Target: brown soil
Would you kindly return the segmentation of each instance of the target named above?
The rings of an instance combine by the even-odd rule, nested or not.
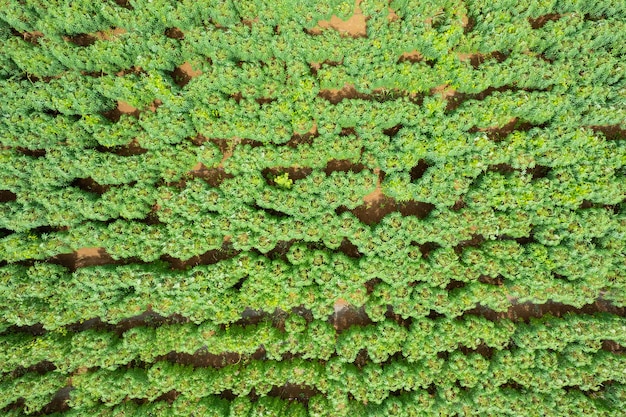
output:
[[[419,218],[424,218],[436,207],[432,204],[411,200],[403,202],[397,202],[394,198],[387,196],[382,192],[381,183],[381,178],[385,175],[377,168],[373,171],[379,175],[377,186],[375,190],[363,198],[364,203],[351,211],[360,221],[368,225],[372,225],[378,223],[387,215],[398,210],[403,216],[415,216]]]
[[[334,104],[340,103],[343,99],[362,99],[366,100],[371,98],[370,95],[358,92],[352,84],[347,84],[341,89],[331,89],[321,90],[318,95],[323,98]]]
[[[102,330],[114,331],[119,336],[130,329],[141,326],[150,326],[155,327],[167,324],[181,324],[189,322],[187,318],[175,313],[166,317],[154,312],[150,304],[143,313],[122,320],[116,324],[111,324],[100,321],[100,319],[95,319],[94,323],[76,331],[81,331],[89,328],[104,329]],[[88,323],[86,321],[83,326]]]
[[[372,93],[368,94],[359,92],[352,84],[346,84],[340,89],[322,89],[318,94],[318,96],[327,100],[332,104],[336,104],[345,99],[356,99],[381,101],[392,100],[401,97],[408,97],[411,102],[421,105],[423,97],[421,94],[415,93],[408,94],[407,92],[395,89],[391,90],[384,88],[373,89]]]
[[[403,62],[407,61],[411,63],[417,63],[423,61],[424,58],[422,54],[416,50],[415,50],[408,52],[404,52],[399,58],[398,62]]]
[[[79,178],[74,180],[70,185],[78,188],[84,191],[99,194],[103,194],[111,189],[111,185],[102,185],[96,182],[93,178],[89,177],[87,178]]]
[[[457,94],[455,90],[451,88],[448,84],[442,84],[431,89],[430,92],[431,95],[439,94],[444,100],[448,100],[452,98]]]
[[[458,211],[465,207],[466,207],[466,203],[463,201],[463,197],[461,196],[454,204],[450,209],[453,211]]]
[[[360,6],[359,7],[361,0],[357,0],[355,4],[355,10],[353,15],[348,20],[344,21],[339,18],[334,14],[329,21],[322,20],[318,22],[317,26],[307,32],[314,35],[321,35],[322,29],[330,28],[338,31],[342,34],[355,38],[362,37],[367,37],[366,22],[366,18],[362,13]]]
[[[273,179],[274,177],[282,174],[287,173],[289,178],[294,182],[305,178],[312,173],[313,169],[309,167],[295,167],[292,166],[288,167],[280,167],[266,168],[262,170],[262,174],[268,184],[268,185],[275,186],[277,185]]]
[[[157,99],[156,99],[148,106],[148,110],[154,113],[158,108],[159,107],[163,104],[161,100]]]
[[[73,43],[78,46],[84,47],[92,45],[96,42],[97,38],[98,37],[85,33],[81,34],[70,36],[65,36],[62,38],[66,41]]]
[[[256,18],[249,20],[242,20],[241,23],[246,26],[250,27],[254,26],[252,25],[259,22],[259,18],[257,16]],[[275,33],[279,32],[278,31],[278,27],[275,27]]]
[[[141,147],[137,139],[134,139],[126,145],[122,145],[113,147],[109,147],[99,146],[95,148],[101,152],[108,152],[113,153],[120,156],[131,156],[144,154],[148,152],[148,149]],[[107,186],[99,186],[102,187],[109,187]]]
[[[485,275],[480,275],[478,279],[479,282],[496,286],[503,286],[504,284],[504,279],[505,278],[500,275],[496,277],[493,277]]]
[[[214,138],[208,139],[201,135],[197,135],[193,140],[195,144],[199,145],[208,140],[219,148],[223,155],[222,159],[217,167],[221,168],[226,160],[231,157],[233,153],[235,148],[239,145],[248,145],[254,148],[255,147],[263,146],[262,142],[250,139],[236,137],[231,139]]]
[[[423,202],[419,202],[414,200],[410,200],[406,201],[397,203],[397,210],[404,216],[415,216],[422,219],[428,216],[436,207],[436,206],[430,203]]]
[[[114,122],[118,122],[123,114],[127,114],[139,119],[140,112],[138,109],[123,101],[118,100],[115,108],[109,111],[102,113],[105,117]]]
[[[285,385],[277,387],[273,387],[267,395],[280,398],[284,400],[295,401],[301,401],[307,403],[309,399],[316,395],[320,393],[317,389],[304,385],[298,385],[290,383],[286,383]]]
[[[166,36],[173,39],[177,39],[179,40],[184,39],[184,32],[182,32],[179,28],[173,27],[172,28],[168,28],[165,32],[165,36]]]
[[[318,122],[314,121],[312,128],[307,132],[303,134],[298,133],[294,133],[288,142],[285,143],[284,146],[288,146],[293,148],[297,148],[301,144],[312,144],[315,138],[319,136],[317,127],[317,123]]]
[[[192,78],[196,77],[202,74],[202,71],[198,70],[194,70],[189,62],[186,62],[181,65],[177,67],[172,71],[171,75],[178,86],[182,88],[190,82]]]
[[[348,160],[338,160],[334,159],[329,161],[324,169],[325,175],[330,175],[334,172],[351,172],[358,173],[367,168],[364,164],[358,163],[354,163]]]
[[[507,175],[512,173],[518,171],[518,170],[514,168],[509,164],[502,163],[502,164],[489,165],[487,171],[493,172],[497,172],[503,175]]]
[[[266,104],[271,103],[278,100],[276,98],[268,97],[262,97],[260,98],[256,98],[255,101],[257,103],[262,106],[262,105]]]
[[[237,138],[232,140],[213,138],[215,139],[207,139],[214,144],[219,148],[223,155],[221,162],[218,166],[223,166],[223,164],[228,158],[232,156],[235,147],[238,145],[239,141]],[[202,140],[203,137],[198,140]]]
[[[471,239],[460,241],[455,247],[454,245],[454,250],[457,255],[460,255],[466,247],[479,247],[485,240],[484,236],[478,234],[474,234]]]
[[[128,74],[132,74],[141,75],[145,73],[145,72],[141,67],[135,66],[133,66],[127,69],[123,70],[122,70],[116,73],[117,76],[124,76]]]
[[[122,28],[113,28],[103,31],[99,31],[92,34],[86,33],[78,34],[70,36],[64,36],[63,39],[69,42],[71,42],[79,46],[84,47],[92,45],[98,40],[111,40],[120,35],[126,33],[126,30]]]
[[[171,352],[166,355],[155,358],[155,362],[164,360],[183,365],[191,365],[198,368],[206,367],[210,367],[218,369],[229,365],[236,364],[252,359],[263,359],[265,355],[265,351],[261,346],[253,355],[242,355],[237,353],[229,352],[218,354],[214,354],[201,350],[193,354],[175,352]]]
[[[0,190],[0,203],[15,201],[17,199],[17,195],[11,191],[9,190]]]
[[[388,12],[389,12],[387,17],[389,22],[393,22],[402,19],[396,14],[395,10],[390,7],[388,7]]]
[[[46,415],[56,413],[62,413],[70,409],[69,405],[70,393],[74,388],[71,386],[66,386],[57,391],[49,403],[40,410],[39,415]]]
[[[208,168],[201,163],[197,163],[190,172],[192,176],[203,179],[213,187],[219,187],[224,180],[226,179],[235,178],[232,174],[225,172],[224,168],[220,166],[212,168]]]
[[[464,30],[464,34],[466,34],[472,31],[475,26],[476,23],[474,18],[466,15],[462,15],[462,26]]]
[[[335,61],[325,60],[322,62],[315,62],[309,63],[310,68],[311,72],[312,75],[317,76],[318,71],[322,68],[323,65],[332,66],[338,66],[343,64],[343,61]]]
[[[74,252],[76,259],[75,264],[76,268],[91,265],[99,265],[107,263],[114,263],[115,261],[106,251],[104,248],[93,247],[91,248],[83,248],[78,250]]]
[[[133,10],[133,6],[130,4],[130,0],[114,0],[115,3],[121,7],[131,10]]]
[[[492,140],[496,141],[500,141],[513,132],[519,120],[515,117],[511,119],[505,125],[501,126],[496,126],[485,128],[476,128],[470,129],[470,133],[477,131],[482,132],[486,132],[488,137]]]
[[[619,344],[613,341],[608,340],[604,340],[603,343],[602,349],[609,352],[622,355],[626,354],[626,347],[622,346]]]
[[[131,114],[133,115],[138,114],[138,110],[134,107],[127,103],[123,101],[118,101],[117,103],[117,107],[121,114]]]
[[[222,260],[230,259],[240,253],[240,251],[231,250],[225,242],[221,249],[216,249],[210,250],[200,255],[194,256],[186,260],[182,260],[168,255],[162,255],[160,259],[171,264],[172,269],[183,270],[200,265],[209,265],[214,264]]]
[[[357,246],[352,243],[349,239],[344,237],[338,249],[337,250],[352,258],[359,258],[363,256],[359,251]]]
[[[533,30],[534,29],[539,29],[541,28],[550,21],[556,21],[560,19],[563,15],[554,13],[550,13],[550,14],[543,15],[536,18],[530,18],[529,16],[528,20]]]
[[[16,147],[15,150],[16,151],[24,155],[29,156],[34,158],[38,158],[46,156],[47,152],[45,149],[32,149],[21,147]]]
[[[418,164],[411,168],[410,173],[411,182],[414,182],[419,179],[424,175],[426,171],[431,165],[427,163],[425,159],[419,159]]]
[[[11,31],[15,36],[19,36],[25,41],[30,43],[34,45],[39,45],[39,38],[45,37],[43,33],[39,31],[25,32],[21,33],[15,30],[16,29],[11,29]]]
[[[117,37],[126,33],[128,32],[125,29],[116,27],[103,31],[99,31],[95,33],[94,34],[95,37],[100,40],[112,40]]]
[[[331,319],[332,324],[339,334],[340,332],[354,325],[359,326],[369,325],[373,323],[365,311],[364,307],[357,308],[348,303],[345,299],[340,298],[335,302],[334,309],[334,313]]]
[[[446,112],[452,111],[459,107],[468,97],[466,94],[458,92],[451,88],[446,84],[432,88],[430,92],[431,95],[438,94],[445,100],[447,101]]]
[[[596,125],[592,125],[594,126],[589,126],[592,130],[596,132],[600,132],[604,134],[607,140],[617,140],[626,139],[626,130],[619,125],[602,125],[604,126]]]
[[[50,259],[50,262],[62,265],[73,271],[79,268],[97,265],[107,265],[120,263],[114,259],[106,252],[105,248],[93,247],[90,248],[82,248],[71,253],[67,254],[60,254],[55,256]]]
[[[191,140],[192,143],[197,146],[201,146],[201,145],[209,140],[208,138],[201,134],[198,134],[194,137],[190,137],[187,139]]]
[[[458,57],[460,61],[464,62],[469,61],[470,63],[475,70],[477,68],[489,57],[484,54],[480,53],[458,53],[457,56]]]
[[[149,400],[148,398],[130,398],[126,397],[124,401],[131,401],[138,405],[146,405],[144,404],[163,402],[171,405],[181,394],[175,390],[171,390],[164,393],[159,396],[153,400]]]
[[[586,305],[581,308],[577,308],[572,306],[560,303],[549,301],[543,304],[523,303],[517,303],[515,298],[509,298],[512,304],[506,312],[496,312],[485,307],[479,306],[464,313],[467,314],[475,314],[483,316],[490,320],[498,320],[506,318],[511,320],[528,322],[530,318],[540,318],[548,314],[561,318],[564,314],[572,312],[578,314],[592,314],[600,312],[608,312],[623,317],[626,313],[626,308],[613,306],[610,302],[600,299],[591,304]]]

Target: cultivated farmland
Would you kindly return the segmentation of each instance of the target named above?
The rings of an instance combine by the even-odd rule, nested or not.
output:
[[[491,416],[624,416],[626,405],[626,5],[625,1],[401,0],[250,1],[212,0],[4,0],[0,8],[0,409],[6,416]]]

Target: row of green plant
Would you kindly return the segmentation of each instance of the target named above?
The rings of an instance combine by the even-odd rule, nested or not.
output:
[[[622,305],[619,295],[624,293],[623,266],[617,253],[587,244],[578,244],[567,247],[548,247],[535,243],[522,245],[510,240],[493,240],[476,247],[467,247],[458,255],[453,248],[437,247],[424,258],[418,246],[404,246],[388,258],[384,249],[356,259],[337,252],[312,248],[304,242],[294,242],[285,253],[286,261],[248,252],[220,251],[228,259],[182,271],[167,270],[167,264],[160,262],[122,266],[97,266],[81,268],[70,275],[64,267],[39,262],[31,267],[15,264],[0,268],[4,277],[2,284],[3,304],[7,312],[3,318],[5,325],[31,325],[39,322],[54,327],[103,314],[107,321],[115,321],[145,310],[149,304],[165,315],[179,312],[188,317],[204,321],[220,308],[200,303],[201,297],[229,300],[230,310],[219,320],[232,321],[247,307],[271,311],[275,308],[289,309],[302,303],[320,317],[330,314],[333,301],[341,296],[358,306],[365,304],[374,320],[384,314],[389,304],[402,316],[422,317],[432,310],[456,316],[478,304],[503,312],[510,304],[506,297],[517,297],[521,301],[544,303],[551,300],[579,307],[592,303],[601,295]],[[105,249],[116,258],[159,256],[163,253],[175,254],[183,249],[181,239],[160,247],[166,236],[174,237],[161,227],[119,221],[103,228],[79,228],[92,240],[78,247],[93,247],[100,241],[118,240],[115,245]],[[203,234],[186,227],[201,250],[190,255],[223,247],[223,237],[209,233]],[[44,248],[40,242],[55,242],[53,238],[33,236],[23,240],[39,255]],[[189,303],[183,311],[177,311],[172,303],[178,296],[197,301],[198,305]],[[365,292],[367,282],[378,278],[386,283],[369,296]],[[502,278],[502,286],[485,283],[483,277]],[[384,223],[377,229],[382,240],[376,244],[385,245]],[[445,288],[455,281],[465,285],[449,292]],[[140,234],[126,234],[129,226],[138,226]],[[231,287],[244,278],[241,293]],[[359,226],[345,216],[347,226]],[[100,299],[98,309],[91,306],[94,299]],[[123,299],[126,309],[115,307]],[[129,239],[128,236],[146,236],[140,239]],[[10,235],[5,241],[15,239],[16,235]],[[25,297],[31,300],[34,304],[25,303]]]
[[[402,261],[411,241],[421,244],[432,242],[449,249],[479,235],[488,240],[533,237],[538,243],[552,247],[562,244],[606,257],[623,246],[622,238],[626,224],[622,214],[613,214],[613,208],[619,209],[623,204],[579,210],[545,206],[529,213],[518,208],[506,210],[466,207],[458,211],[447,209],[430,211],[425,219],[393,213],[384,218],[380,226],[366,226],[349,212],[337,217],[332,211],[343,206],[350,208],[365,204],[358,200],[371,189],[374,178],[366,170],[358,174],[336,172],[329,176],[316,172],[301,180],[281,186],[268,186],[262,175],[226,179],[218,190],[198,179],[189,181],[185,189],[163,186],[156,188],[144,183],[111,187],[101,195],[74,187],[69,187],[50,193],[34,190],[28,196],[0,204],[3,215],[1,226],[15,232],[1,239],[3,259],[12,262],[28,259],[43,259],[84,247],[103,247],[116,258],[137,257],[146,261],[153,261],[171,249],[171,239],[177,239],[181,253],[168,253],[177,258],[186,259],[220,247],[224,238],[230,235],[235,249],[248,250],[255,247],[264,253],[275,247],[277,242],[303,239],[310,242],[322,241],[331,249],[337,248],[345,236],[365,255],[379,254]],[[43,226],[58,228],[70,227],[69,231],[50,231],[45,235],[29,230]],[[132,237],[145,245],[122,248],[118,245]],[[141,222],[152,213],[156,206],[155,219],[163,223],[146,224]],[[182,224],[188,220],[208,227],[204,231]],[[209,244],[207,234],[214,237]],[[316,184],[323,184],[325,188],[317,188]]]
[[[563,388],[575,386],[580,387],[575,392],[600,390],[605,382],[623,385],[626,381],[623,375],[624,358],[605,352],[586,354],[586,363],[582,365],[566,359],[569,352],[559,354],[549,351],[533,352],[519,352],[503,351],[496,354],[491,363],[479,354],[452,354],[448,360],[433,358],[414,365],[398,359],[386,365],[366,364],[361,370],[354,365],[332,360],[325,364],[295,359],[278,361],[264,360],[228,365],[220,369],[199,368],[162,361],[140,367],[112,370],[99,369],[76,373],[66,380],[53,371],[40,375],[32,373],[2,381],[4,395],[2,405],[6,406],[20,398],[24,399],[28,411],[37,411],[47,403],[54,392],[69,384],[71,388],[69,403],[74,410],[84,410],[100,404],[112,407],[132,399],[146,399],[151,402],[166,393],[174,391],[189,399],[198,399],[219,394],[227,390],[238,397],[247,396],[254,390],[256,395],[265,396],[275,387],[281,387],[287,384],[307,387],[325,395],[328,401],[342,403],[347,395],[351,395],[358,404],[369,406],[385,404],[392,392],[419,392],[435,385],[437,394],[435,402],[446,401],[448,406],[477,408],[469,406],[483,396],[508,390],[501,385],[512,379],[522,387],[513,391],[519,394],[549,396],[563,393]],[[34,392],[37,386],[49,386],[48,390]],[[596,401],[606,409],[601,393]],[[532,365],[524,368],[524,360]]]
[[[112,331],[100,330],[87,330],[79,332],[62,327],[40,336],[33,336],[23,332],[10,333],[0,337],[2,365],[0,372],[8,373],[19,367],[31,367],[45,362],[53,364],[57,372],[70,373],[82,368],[99,368],[114,370],[132,361],[151,362],[170,353],[223,355],[224,365],[230,353],[246,357],[262,349],[266,358],[279,361],[285,354],[297,355],[304,359],[327,360],[335,355],[340,362],[353,363],[364,348],[371,362],[381,363],[400,353],[411,363],[430,359],[443,352],[455,352],[461,346],[470,349],[489,348],[502,351],[513,346],[532,355],[532,350],[568,351],[568,358],[580,366],[587,365],[590,358],[586,353],[600,350],[604,339],[626,345],[623,333],[625,320],[621,317],[604,313],[593,316],[569,314],[561,318],[545,316],[528,324],[517,323],[504,319],[494,322],[479,316],[467,315],[461,318],[415,319],[407,329],[388,319],[369,325],[355,325],[337,334],[330,321],[320,320],[309,322],[299,315],[293,314],[284,317],[284,331],[267,319],[256,325],[229,325],[223,327],[210,321],[200,323],[162,324],[155,328],[149,323],[126,331],[120,335]],[[573,351],[572,345],[587,346],[586,350]]]
[[[431,415],[452,416],[462,413],[469,416],[497,416],[506,415],[520,417],[527,416],[529,397],[533,402],[533,410],[539,415],[587,417],[612,416],[616,410],[614,402],[624,395],[624,385],[613,385],[607,389],[606,399],[591,398],[578,391],[563,391],[551,393],[538,393],[531,391],[519,391],[509,388],[482,393],[474,392],[465,392],[451,387],[431,395],[424,389],[387,398],[380,405],[374,404],[364,405],[357,401],[338,396],[330,400],[320,395],[313,396],[305,408],[301,403],[267,396],[254,401],[247,397],[238,397],[230,402],[217,396],[209,396],[197,401],[181,395],[171,405],[164,401],[155,402],[139,405],[134,402],[125,402],[114,407],[98,405],[84,409],[51,414],[55,417],[66,416],[79,416],[83,413],[95,416],[122,415],[186,416],[194,412],[213,417],[274,416],[286,415],[320,417],[330,415],[354,415],[391,417],[395,416],[424,417]],[[445,394],[454,397],[452,401],[443,398]],[[6,415],[10,416],[22,415],[14,411]]]
[[[100,317],[107,322],[114,323],[145,311],[150,305],[155,312],[167,316],[178,313],[198,323],[211,319],[218,323],[228,323],[237,320],[246,307],[271,313],[276,307],[286,311],[301,305],[311,310],[316,317],[325,318],[332,314],[334,301],[342,297],[357,307],[364,305],[372,320],[381,321],[389,305],[403,317],[425,317],[431,310],[454,317],[479,305],[498,311],[506,311],[511,304],[511,297],[519,298],[518,302],[544,303],[550,300],[577,307],[594,303],[601,295],[623,306],[624,283],[619,278],[624,266],[608,264],[620,260],[608,253],[589,251],[580,252],[581,267],[591,272],[578,274],[573,264],[555,264],[553,269],[546,268],[546,262],[555,262],[559,258],[541,251],[542,246],[534,244],[525,250],[522,258],[503,261],[482,255],[480,249],[471,249],[475,264],[463,265],[454,251],[442,248],[432,253],[428,260],[419,259],[419,248],[410,251],[417,259],[403,264],[411,275],[400,274],[394,267],[398,266],[397,260],[373,256],[355,259],[342,254],[308,249],[306,245],[294,244],[286,255],[295,265],[281,260],[246,252],[231,254],[229,259],[180,271],[168,270],[168,264],[160,261],[146,264],[112,265],[86,267],[69,274],[64,266],[37,262],[32,268],[15,264],[2,267],[2,327],[41,324],[46,328],[53,329],[82,320]],[[493,269],[492,279],[502,274],[505,278],[500,286],[485,281],[481,265],[495,264],[505,267]],[[370,295],[366,291],[368,283],[376,278],[385,282],[376,287]],[[147,251],[155,249],[144,242],[134,242],[134,246]],[[182,306],[177,303],[179,299],[187,300]],[[456,288],[449,291],[445,288],[451,284]]]

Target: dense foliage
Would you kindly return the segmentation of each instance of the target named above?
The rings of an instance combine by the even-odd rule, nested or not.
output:
[[[402,416],[614,416],[626,407],[626,73],[626,3],[617,1],[407,0],[248,1],[196,0],[4,1],[0,10],[0,409],[3,415]],[[364,36],[337,22],[364,23]]]

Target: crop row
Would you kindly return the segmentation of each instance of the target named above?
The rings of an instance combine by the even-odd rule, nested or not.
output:
[[[493,322],[482,317],[469,315],[460,319],[444,318],[432,320],[425,318],[415,319],[405,328],[388,319],[379,323],[351,327],[338,334],[328,321],[317,320],[307,323],[304,318],[296,314],[289,315],[284,322],[284,330],[280,330],[268,320],[254,325],[230,325],[224,328],[209,321],[204,323],[163,324],[158,327],[142,326],[131,328],[120,335],[111,331],[90,329],[77,333],[63,328],[39,336],[17,333],[0,336],[2,372],[7,373],[19,367],[27,368],[44,362],[52,364],[59,373],[70,373],[82,368],[100,368],[112,370],[133,361],[151,362],[172,352],[194,355],[218,355],[231,354],[249,356],[262,349],[267,360],[280,360],[285,354],[296,355],[304,359],[327,360],[332,357],[346,363],[354,362],[361,351],[366,349],[370,362],[381,363],[400,353],[411,363],[430,359],[443,352],[454,352],[461,346],[469,349],[488,348],[499,350],[514,346],[532,355],[532,350],[569,350],[571,345],[589,346],[587,351],[593,352],[599,349],[602,341],[607,340],[626,345],[625,332],[626,320],[622,317],[603,313],[593,316],[571,314],[558,319],[548,316],[528,324],[515,323],[504,319]],[[586,350],[568,353],[568,360],[582,366],[589,360]],[[512,366],[509,360],[501,359]]]
[[[165,254],[184,260],[212,249],[220,249],[226,236],[230,236],[235,249],[248,250],[254,247],[265,254],[281,241],[302,240],[309,242],[323,242],[331,249],[337,249],[345,236],[365,255],[399,253],[401,259],[411,242],[422,244],[432,242],[449,249],[480,235],[486,240],[533,237],[536,242],[552,247],[564,243],[571,247],[589,246],[594,242],[601,255],[603,249],[619,250],[626,225],[624,216],[599,207],[573,211],[566,208],[550,206],[536,206],[531,212],[515,206],[503,212],[492,207],[468,207],[458,210],[428,208],[428,217],[404,216],[397,212],[382,218],[380,226],[369,227],[349,212],[336,216],[336,210],[366,206],[359,199],[372,187],[373,176],[362,174],[334,173],[328,177],[317,172],[297,182],[289,189],[267,186],[263,176],[237,177],[224,181],[221,188],[216,189],[198,179],[191,181],[185,189],[163,186],[156,188],[143,184],[110,188],[100,196],[74,187],[46,194],[33,190],[31,196],[0,204],[0,212],[5,215],[0,226],[12,233],[0,239],[4,261],[13,262],[32,259],[44,259],[85,247],[104,247],[115,259],[135,257],[150,262]],[[514,198],[506,188],[511,185],[501,181],[498,199]],[[43,235],[34,229],[43,226],[58,228],[71,227],[68,231],[50,231]],[[152,223],[143,221],[152,213],[157,221]],[[187,226],[186,221],[193,221],[204,228]],[[428,203],[412,202],[421,207]],[[170,244],[175,239],[177,248]],[[319,183],[327,188],[318,188]]]
[[[618,410],[614,405],[614,401],[624,396],[624,385],[613,385],[609,390],[606,400],[591,399],[578,391],[558,391],[546,394],[529,391],[521,392],[508,388],[486,392],[456,392],[453,388],[433,394],[424,389],[389,397],[380,404],[364,404],[339,395],[330,400],[320,395],[312,396],[306,408],[301,403],[268,396],[252,401],[247,397],[238,397],[231,401],[215,396],[206,397],[200,400],[191,399],[181,395],[172,404],[162,401],[139,405],[131,401],[112,407],[103,404],[79,410],[70,409],[62,414],[50,414],[55,417],[88,415],[99,416],[147,415],[162,416],[187,416],[195,412],[214,417],[251,417],[287,415],[298,417],[308,416],[312,417],[358,415],[370,417],[391,417],[395,416],[424,417],[433,415],[452,416],[462,413],[468,416],[485,416],[494,417],[503,415],[521,417],[528,415],[528,400],[532,399],[534,411],[539,415],[587,417],[612,416]],[[449,400],[443,396],[447,393],[455,398]],[[14,412],[7,416],[21,415]]]
[[[598,391],[607,380],[622,385],[626,383],[622,370],[625,364],[622,356],[604,352],[587,354],[585,365],[581,366],[567,361],[567,353],[559,354],[550,351],[514,353],[505,350],[490,363],[480,355],[452,354],[448,360],[434,358],[418,363],[410,364],[403,360],[395,360],[386,365],[368,364],[359,369],[354,365],[332,360],[325,364],[297,359],[277,361],[265,360],[229,365],[219,369],[209,368],[198,368],[161,361],[141,367],[111,370],[100,369],[72,374],[70,378],[61,377],[55,371],[40,375],[31,373],[0,382],[4,394],[1,405],[6,406],[23,397],[28,410],[37,411],[48,403],[52,393],[70,384],[69,406],[77,410],[90,408],[102,404],[111,407],[132,399],[153,401],[165,394],[174,391],[189,399],[201,399],[228,391],[238,397],[250,395],[253,389],[256,395],[265,396],[275,387],[289,385],[304,386],[326,396],[329,402],[340,401],[350,394],[358,404],[382,405],[392,392],[414,392],[435,387],[440,399],[455,405],[470,393],[474,396],[496,393],[510,380],[516,381],[526,395],[553,395],[568,387],[576,386],[582,391]],[[523,361],[532,363],[524,368]],[[507,357],[509,364],[502,363]]]
[[[147,310],[150,305],[153,311],[164,316],[178,313],[197,323],[210,320],[220,323],[235,322],[246,308],[271,312],[277,307],[287,312],[298,305],[310,309],[316,318],[325,318],[332,314],[334,301],[342,297],[356,306],[364,305],[372,320],[381,321],[389,305],[403,317],[425,317],[433,310],[445,315],[458,316],[480,304],[496,311],[505,311],[510,305],[509,297],[519,298],[521,302],[545,303],[548,299],[577,307],[595,302],[601,296],[618,301],[617,306],[623,305],[624,284],[619,278],[622,268],[618,258],[607,251],[596,250],[582,245],[570,251],[558,248],[548,251],[541,245],[531,244],[524,248],[515,243],[495,242],[481,249],[469,248],[460,256],[452,248],[439,248],[423,259],[418,247],[412,247],[403,256],[386,258],[381,255],[354,259],[343,254],[312,249],[302,244],[293,244],[286,253],[287,261],[247,252],[233,252],[221,261],[184,270],[169,270],[164,262],[83,267],[70,274],[65,267],[47,263],[36,263],[31,267],[14,264],[0,268],[3,315],[2,327],[41,324],[48,330],[100,316],[106,322],[115,323]],[[494,285],[483,281],[484,276],[495,278],[502,275],[505,285]],[[373,279],[381,279],[382,283],[367,292],[367,286]],[[573,264],[568,256],[576,253],[578,263]],[[400,265],[407,272],[403,275],[397,272]],[[186,300],[182,305],[175,300]]]

